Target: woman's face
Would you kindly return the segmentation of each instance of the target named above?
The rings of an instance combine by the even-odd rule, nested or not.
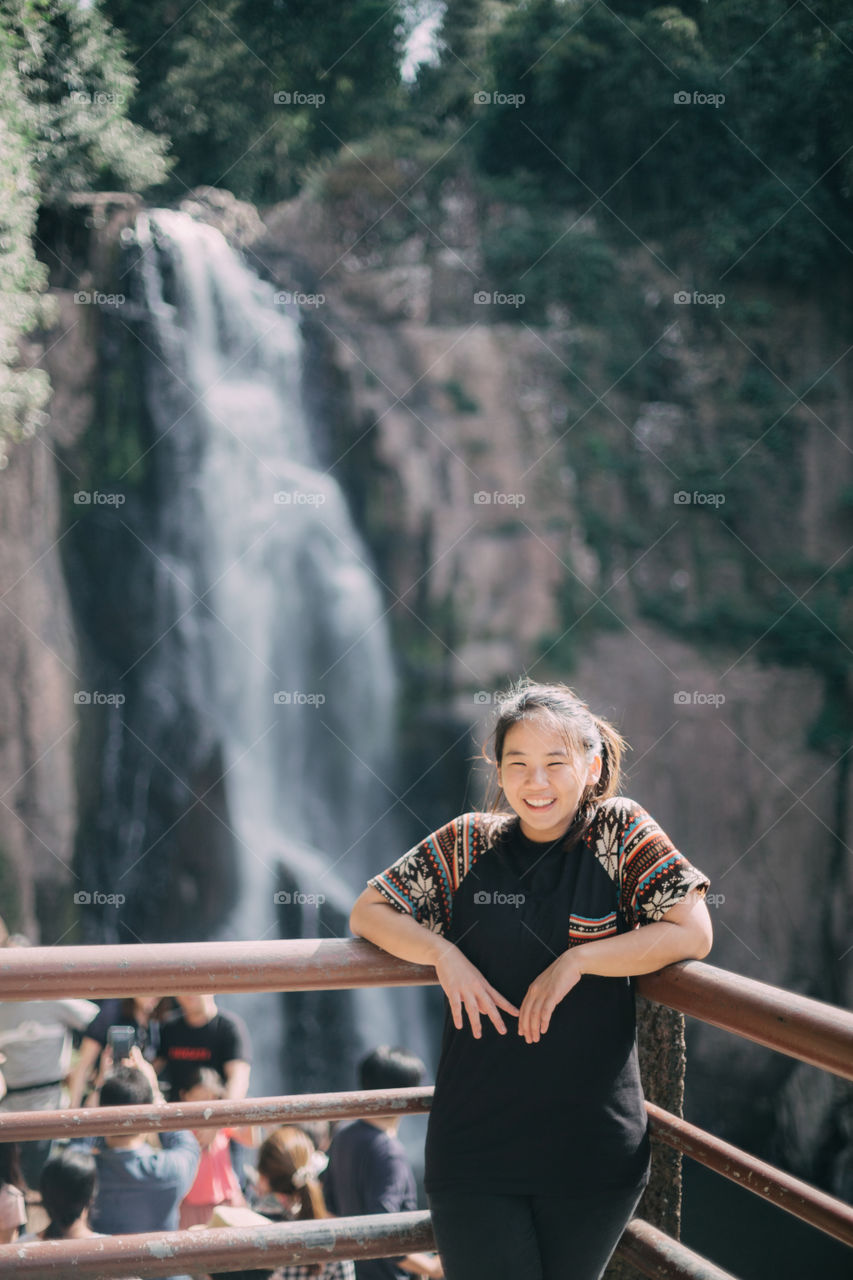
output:
[[[582,793],[586,786],[598,780],[601,772],[601,757],[596,755],[590,765],[572,754],[563,732],[547,718],[534,716],[517,723],[508,730],[504,739],[502,760],[498,770],[498,779],[508,803],[521,820],[521,831],[530,839],[543,842],[558,840],[565,832],[575,816]]]

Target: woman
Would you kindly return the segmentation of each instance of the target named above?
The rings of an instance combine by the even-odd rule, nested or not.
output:
[[[328,1162],[325,1155],[317,1151],[307,1134],[295,1126],[281,1126],[262,1143],[259,1151],[257,1189],[261,1195],[274,1195],[282,1207],[286,1220],[308,1220],[331,1217],[325,1205],[319,1179]],[[354,1263],[350,1260],[333,1260],[327,1263],[307,1264],[288,1264],[275,1271],[273,1280],[346,1280],[355,1280]]]
[[[147,1060],[154,1061],[159,1049],[159,1025],[171,1001],[160,997],[138,996],[121,999],[109,999],[102,1002],[100,1010],[84,1032],[74,1066],[68,1077],[69,1107],[80,1107],[98,1069],[101,1054],[108,1042],[109,1029],[114,1026],[132,1026],[135,1032],[135,1042]]]
[[[644,809],[617,793],[624,742],[613,726],[597,716],[565,685],[538,685],[524,680],[499,703],[493,750],[503,810],[463,815],[434,833],[370,882],[353,907],[352,930],[403,959],[433,966],[449,1003],[426,1143],[425,1186],[447,1280],[598,1280],[648,1182],[650,1150],[637,1058],[632,977],[708,953],[713,935],[703,896],[711,882],[682,856]]]

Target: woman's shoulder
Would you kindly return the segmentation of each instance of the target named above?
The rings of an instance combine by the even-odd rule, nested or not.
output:
[[[603,829],[624,828],[640,820],[650,819],[650,816],[640,803],[625,795],[609,797],[596,803],[590,826],[591,830],[599,831]]]

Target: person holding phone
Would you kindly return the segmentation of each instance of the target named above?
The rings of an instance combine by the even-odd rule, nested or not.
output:
[[[129,1028],[134,1032],[131,1044],[126,1044],[126,1035],[119,1036],[121,1053],[113,1051],[113,1060],[118,1062],[127,1056],[132,1043],[138,1046],[146,1060],[152,1061],[157,1057],[160,1040],[159,1031],[166,1001],[160,996],[138,996],[121,999],[109,999],[102,1002],[100,1009],[85,1029],[76,1060],[69,1076],[69,1106],[80,1107],[92,1085],[93,1077],[97,1074],[100,1058],[112,1028],[119,1027]]]

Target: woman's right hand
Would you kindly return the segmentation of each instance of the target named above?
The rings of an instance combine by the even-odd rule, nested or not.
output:
[[[481,1038],[481,1014],[485,1014],[501,1035],[506,1034],[506,1027],[499,1009],[518,1017],[520,1011],[496,990],[454,944],[449,942],[434,963],[436,974],[449,1002],[454,1025],[458,1030],[462,1029],[464,1021],[463,1007],[467,1012],[474,1038]]]

